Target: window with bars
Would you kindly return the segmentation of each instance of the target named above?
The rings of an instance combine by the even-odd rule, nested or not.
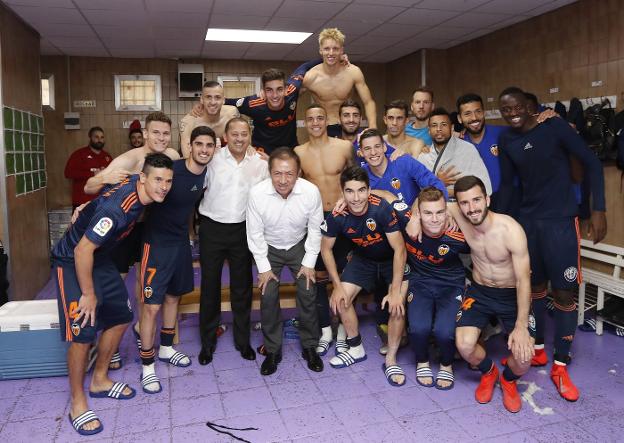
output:
[[[115,101],[115,107],[117,111],[157,111],[161,110],[161,79],[159,75],[114,75]]]

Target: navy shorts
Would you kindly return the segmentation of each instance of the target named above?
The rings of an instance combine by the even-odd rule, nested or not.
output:
[[[381,281],[385,282],[389,285],[391,284],[393,275],[393,262],[390,260],[379,262],[367,259],[356,254],[353,254],[352,258],[347,264],[341,275],[341,282],[351,283],[360,287],[367,292],[373,292],[378,282]],[[410,276],[410,267],[406,263],[404,272],[403,281],[408,280]]]
[[[580,269],[580,236],[577,218],[565,218],[563,219],[544,219],[522,220],[520,222],[526,233],[531,266],[531,284],[536,285],[550,281],[553,289],[574,290],[582,280]]]
[[[487,287],[473,282],[466,288],[461,307],[456,316],[456,327],[476,327],[483,330],[492,318],[498,318],[502,323],[507,333],[509,333],[514,329],[517,318],[517,295],[516,288],[499,288]],[[529,313],[528,329],[531,336],[535,338],[535,321],[531,307]]]
[[[71,313],[77,308],[82,292],[80,288],[74,264],[57,261],[53,261],[53,267],[57,292],[57,296],[61,337],[65,341],[81,343],[90,343],[96,340],[97,331],[105,329],[122,324],[131,323],[133,316],[126,287],[114,264],[109,258],[96,263],[93,268],[93,282],[97,299],[96,318],[95,327],[90,326],[90,322],[85,327],[81,327],[82,320]]]
[[[119,273],[128,273],[130,268],[141,259],[141,248],[142,244],[141,240],[142,236],[144,223],[140,222],[135,224],[135,225],[131,232],[123,239],[111,250],[110,255]]]
[[[341,235],[338,235],[332,249],[338,272],[341,273],[349,260],[349,256],[353,248],[353,243],[347,238]],[[327,271],[321,254],[319,253],[316,263],[315,268],[316,271]],[[324,211],[324,218],[325,220],[332,211]]]
[[[159,305],[163,303],[165,295],[180,296],[194,290],[194,277],[191,246],[188,240],[175,245],[171,246],[161,246],[156,242],[143,244],[143,253],[141,263],[142,301],[147,304],[154,304]]]

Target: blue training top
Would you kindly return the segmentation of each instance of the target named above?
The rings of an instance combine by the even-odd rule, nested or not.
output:
[[[344,236],[355,244],[354,253],[364,258],[378,262],[392,260],[394,252],[387,239],[386,234],[399,231],[396,215],[388,202],[371,193],[368,200],[368,208],[364,214],[357,216],[350,213],[344,215],[331,213],[321,225],[321,231],[324,236],[331,237]]]
[[[185,159],[175,160],[173,169],[174,173],[172,186],[163,203],[154,203],[149,207],[144,230],[144,239],[151,243],[156,242],[160,245],[170,246],[182,242],[188,243],[189,235],[189,223],[190,217],[197,203],[201,198],[203,194],[206,169],[199,175],[193,173],[187,169]]]
[[[430,135],[428,127],[421,128],[417,129],[413,127],[411,123],[406,125],[405,131],[406,135],[423,140],[426,146],[430,146],[433,142],[433,141]]]
[[[499,141],[500,135],[509,130],[510,127],[484,124],[484,134],[481,142],[477,143],[471,140],[469,132],[465,131],[462,139],[474,145],[477,149],[485,165],[489,175],[492,187],[493,194],[499,190],[500,182]]]
[[[371,189],[377,189],[389,191],[397,196],[411,206],[422,189],[428,186],[433,186],[441,190],[448,199],[448,194],[443,182],[430,171],[421,163],[408,155],[404,155],[393,161],[389,161],[382,177],[376,176],[371,170],[369,165],[365,164],[363,167],[369,175]]]
[[[445,231],[440,237],[430,237],[423,233],[421,242],[412,239],[405,233],[405,229],[411,217],[411,212],[407,204],[401,201],[395,201],[392,205],[397,216],[399,224],[404,234],[408,256],[408,262],[411,267],[411,278],[417,280],[437,285],[444,284],[463,287],[465,283],[465,274],[464,267],[459,256],[460,253],[469,253],[470,249],[462,232]]]
[[[505,203],[510,201],[509,197],[513,189],[513,176],[518,175],[522,189],[522,199],[518,215],[538,219],[571,217],[577,214],[578,208],[569,165],[569,154],[574,155],[582,162],[590,178],[593,209],[599,211],[605,211],[604,175],[601,163],[582,138],[561,118],[551,118],[524,133],[510,129],[502,135],[499,142],[500,148],[501,184],[499,190],[499,199],[501,212],[508,213]]]
[[[52,250],[52,257],[58,260],[71,262],[74,258],[74,250],[83,236],[98,246],[95,255],[96,259],[111,250],[115,244],[128,235],[145,207],[139,200],[137,192],[137,185],[139,174],[129,177],[118,184],[104,190],[81,211],[78,218]]]

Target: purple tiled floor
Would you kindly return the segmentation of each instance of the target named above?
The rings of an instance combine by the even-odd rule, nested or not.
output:
[[[350,368],[335,370],[327,363],[333,352],[324,357],[326,368],[321,374],[308,371],[299,354],[299,344],[291,340],[284,341],[284,359],[275,375],[264,377],[258,373],[262,358],[254,362],[242,360],[234,348],[230,329],[219,340],[213,363],[203,367],[196,363],[199,346],[196,316],[186,316],[180,323],[181,342],[178,348],[189,353],[194,364],[187,368],[172,368],[158,362],[157,369],[164,391],[156,395],[146,395],[140,391],[134,399],[127,401],[91,400],[90,405],[101,418],[106,429],[94,437],[79,437],[68,423],[69,394],[66,377],[0,382],[0,442],[26,442],[234,442],[233,437],[210,430],[206,422],[236,428],[257,428],[232,433],[251,442],[450,442],[528,442],[621,441],[621,425],[624,414],[624,341],[610,334],[599,337],[592,333],[578,332],[573,349],[575,353],[570,372],[582,393],[577,403],[567,403],[558,396],[548,376],[548,368],[534,368],[524,377],[521,392],[531,387],[535,409],[525,400],[521,413],[509,414],[502,408],[500,391],[496,391],[491,404],[479,405],[474,400],[474,392],[479,376],[460,362],[456,362],[456,384],[453,390],[445,392],[419,386],[415,383],[413,355],[409,347],[399,352],[399,360],[407,372],[407,385],[401,388],[393,388],[385,381],[381,367],[383,359],[377,352],[379,344],[371,314],[363,312],[361,331],[369,359]],[[127,381],[137,388],[140,365],[132,337],[128,332],[120,346],[125,358],[123,370],[111,373],[112,378]],[[496,336],[488,345],[497,362],[505,353],[502,339]],[[260,331],[252,331],[252,346],[258,346],[262,340]],[[53,286],[47,285],[40,298],[53,298]],[[230,321],[229,315],[224,315],[225,323]],[[133,291],[131,278],[127,286]]]

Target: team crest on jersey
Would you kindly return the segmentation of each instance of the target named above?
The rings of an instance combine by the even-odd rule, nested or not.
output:
[[[93,232],[102,237],[103,237],[109,232],[113,225],[113,223],[111,219],[107,217],[102,217],[93,228]]]
[[[406,263],[404,269],[404,275],[408,275],[409,274],[411,269],[409,265],[409,264]]]
[[[239,107],[243,105],[244,99],[245,98],[239,98],[236,103],[236,107]]]
[[[394,209],[398,210],[399,211],[403,211],[407,209],[408,207],[408,205],[406,203],[402,202],[398,202],[393,205]]]
[[[576,267],[572,266],[566,269],[563,274],[566,281],[570,282],[574,282],[577,278],[578,274],[578,271]]]
[[[490,146],[490,151],[493,156],[498,156],[499,154],[499,149],[497,144],[494,144]]]
[[[297,103],[298,102],[294,101],[289,105],[289,109],[292,111],[294,111],[296,108]]]
[[[407,298],[407,302],[410,303],[411,303],[414,297],[414,294],[410,291],[408,294]]]
[[[438,254],[442,256],[446,255],[449,251],[450,250],[449,246],[445,244],[441,244],[438,248]]]
[[[535,318],[531,313],[528,317],[528,326],[531,331],[535,331],[536,327],[536,322]]]
[[[147,299],[151,298],[151,297],[153,294],[153,290],[151,286],[146,286],[143,291],[144,297]]]
[[[74,322],[71,326],[71,331],[74,336],[78,336],[80,332],[81,329],[79,324],[75,323]]]
[[[391,186],[395,189],[400,189],[401,184],[400,179],[396,178],[392,178],[391,182]]]
[[[323,232],[327,232],[327,228],[328,229],[326,220],[325,220],[321,223],[320,228]]]
[[[376,223],[374,219],[370,218],[369,217],[366,221],[366,224],[369,230],[374,231],[376,228]]]

